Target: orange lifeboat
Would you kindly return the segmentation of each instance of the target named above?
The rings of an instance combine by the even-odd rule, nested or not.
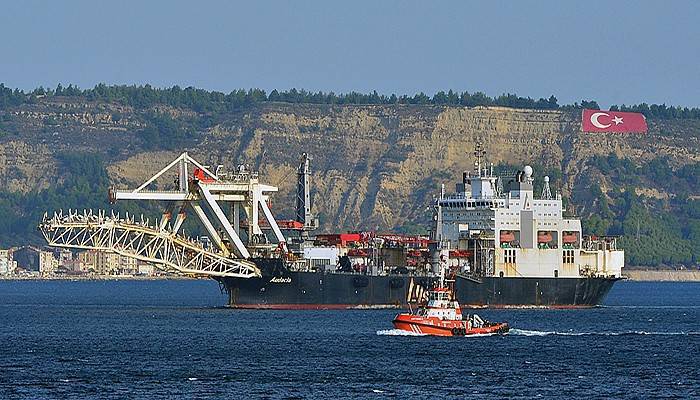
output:
[[[562,233],[562,242],[566,244],[573,244],[577,242],[578,241],[578,237],[577,232],[566,231]]]
[[[442,336],[463,336],[483,334],[501,334],[509,331],[509,326],[506,322],[494,323],[484,320],[475,314],[464,317],[451,289],[446,287],[439,287],[429,291],[428,303],[418,308],[415,313],[403,313],[396,315],[393,321],[393,325],[397,329],[425,335]]]
[[[515,235],[513,231],[512,231],[505,230],[500,232],[500,242],[502,243],[511,242],[515,241]]]
[[[549,231],[539,231],[538,234],[538,243],[548,243],[552,241],[553,240],[553,236],[551,232]]]

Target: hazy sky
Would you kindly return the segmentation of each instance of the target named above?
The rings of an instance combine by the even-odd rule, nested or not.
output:
[[[350,91],[411,94],[421,91],[431,95],[438,90],[483,91],[492,96],[507,92],[534,97],[558,96],[560,104],[594,98],[603,105],[642,102],[700,106],[700,1],[510,1],[328,1],[116,1],[4,1],[0,3],[0,81],[7,86],[26,89],[72,83],[84,88],[103,82],[109,84],[140,84],[193,86],[227,92],[237,88],[287,89],[292,87],[337,92]]]

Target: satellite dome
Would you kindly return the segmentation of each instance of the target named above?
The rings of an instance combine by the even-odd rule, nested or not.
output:
[[[533,172],[533,170],[531,166],[528,165],[524,167],[524,173],[526,177],[530,178],[532,176]]]
[[[545,182],[549,182],[549,177],[547,176],[545,176],[544,179]]]

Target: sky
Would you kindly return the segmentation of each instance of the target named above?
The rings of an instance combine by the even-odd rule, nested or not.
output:
[[[4,1],[0,2],[0,81],[9,87],[25,89],[73,84],[85,89],[98,84],[150,84],[157,87],[189,86],[225,92],[240,88],[285,89],[292,88],[341,93],[350,91],[407,94],[422,92],[431,95],[440,90],[481,91],[491,96],[510,93],[537,98],[554,94],[562,105],[584,100],[597,100],[600,105],[648,103],[700,107],[700,2],[696,1],[482,1],[246,1]]]

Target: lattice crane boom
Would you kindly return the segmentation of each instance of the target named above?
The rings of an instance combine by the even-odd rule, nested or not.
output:
[[[122,219],[114,215],[107,216],[101,212],[83,211],[83,213],[70,212],[65,216],[61,211],[50,217],[46,214],[38,227],[50,246],[80,249],[91,249],[112,252],[154,264],[160,268],[181,274],[214,277],[233,277],[244,278],[261,277],[261,272],[253,262],[247,260],[231,258],[218,251],[205,248],[202,243],[184,237],[172,231],[168,224],[156,224],[159,228],[150,227],[148,219],[137,221],[133,216]]]

